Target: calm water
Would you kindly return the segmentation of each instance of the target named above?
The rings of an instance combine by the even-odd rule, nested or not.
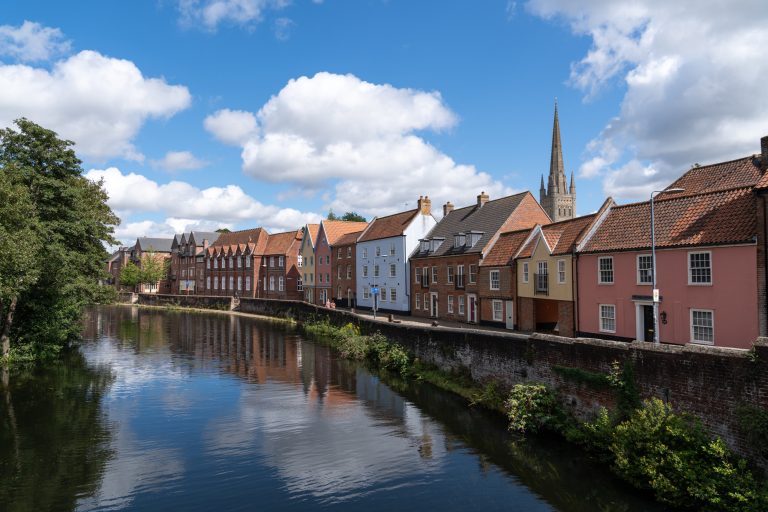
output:
[[[89,310],[83,347],[61,364],[42,370],[4,373],[0,403],[0,511],[63,510],[370,510],[651,511],[660,509],[556,441],[514,442],[499,417],[468,408],[462,400],[427,385],[374,376],[361,366],[344,361],[284,326],[241,317],[141,310],[127,306]]]

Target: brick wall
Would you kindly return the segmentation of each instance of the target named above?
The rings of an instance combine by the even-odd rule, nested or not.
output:
[[[519,329],[525,331],[531,331],[535,330],[535,325],[536,321],[535,316],[535,306],[533,298],[525,297],[518,297],[518,319],[517,321]]]
[[[430,308],[424,308],[423,299],[423,294],[438,293],[438,319],[466,322],[469,305],[468,294],[478,294],[479,267],[475,284],[469,282],[470,271],[470,265],[479,266],[479,254],[471,254],[458,256],[411,259],[411,274],[410,279],[412,284],[411,303],[411,315],[430,318]],[[429,284],[426,288],[420,284],[415,283],[415,271],[421,272],[424,266],[429,267]],[[464,265],[464,289],[456,288],[457,265]],[[454,269],[454,283],[448,284],[447,269],[451,265]],[[464,314],[459,314],[458,299],[460,295],[465,297]],[[422,295],[422,302],[420,310],[415,308],[415,296],[418,293]],[[448,295],[454,296],[453,313],[448,313]],[[436,267],[438,276],[437,283],[432,283],[432,267]]]
[[[574,302],[570,301],[558,301],[559,332],[560,336],[573,337],[575,336],[575,313]]]

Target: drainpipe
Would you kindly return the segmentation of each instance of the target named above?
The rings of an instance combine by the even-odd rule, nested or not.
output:
[[[572,259],[572,295],[574,302],[574,337],[578,337],[578,318],[579,310],[578,291],[577,274],[578,258],[578,254],[574,251]]]

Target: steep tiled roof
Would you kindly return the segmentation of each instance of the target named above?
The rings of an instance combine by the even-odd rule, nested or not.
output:
[[[139,237],[137,240],[136,246],[144,252],[150,251],[159,252],[171,252],[172,245],[174,241],[174,238],[161,238]]]
[[[338,238],[335,245],[340,246],[348,245],[356,243],[357,239],[363,231],[359,231],[348,233]]]
[[[376,240],[402,235],[409,225],[414,216],[419,213],[419,209],[414,209],[387,216],[374,218],[359,240],[361,242]]]
[[[513,257],[530,234],[530,228],[512,232],[502,233],[492,248],[481,262],[481,266],[502,266],[511,264]]]
[[[655,201],[656,247],[667,247],[743,243],[752,241],[756,234],[756,201],[750,186],[695,195],[672,195]],[[647,249],[651,247],[650,202],[643,202],[613,207],[602,223],[585,245],[582,252],[597,252],[639,249]]]
[[[361,231],[367,227],[368,223],[366,222],[357,222],[337,220],[323,220],[321,224],[326,240],[330,246],[334,246],[340,237],[349,233]]]
[[[288,252],[292,244],[296,241],[300,241],[302,238],[302,230],[294,231],[273,234],[269,234],[267,244],[263,254],[272,255],[279,254],[284,256]]]
[[[311,243],[313,247],[317,241],[317,237],[319,233],[320,224],[307,224],[306,226],[309,232],[310,238],[310,243]]]
[[[707,165],[692,168],[666,188],[681,188],[685,190],[681,194],[688,195],[749,186],[755,186],[761,178],[761,171],[759,162],[752,156],[734,160]],[[661,199],[665,194],[658,194]]]
[[[524,216],[531,222],[519,222],[511,216],[527,196],[531,197],[532,201],[542,213],[541,219],[548,219],[528,191],[487,202],[481,207],[476,204],[452,211],[447,215],[432,229],[427,238],[445,238],[444,242],[433,252],[421,253],[418,246],[412,257],[426,257],[461,254],[481,253],[498,232],[515,230],[531,226],[536,223],[527,211]],[[454,248],[454,234],[476,231],[482,233],[480,239],[471,247]]]
[[[194,240],[196,246],[201,247],[203,246],[204,240],[208,240],[209,245],[214,243],[220,237],[220,233],[216,232],[212,232],[192,231],[187,238],[187,241]]]
[[[542,230],[553,255],[567,254],[573,251],[575,245],[580,238],[586,228],[591,225],[597,214],[592,214],[544,226]]]
[[[239,248],[243,252],[247,247],[253,252],[257,254],[263,254],[268,240],[268,233],[262,228],[255,228],[246,230],[225,233],[221,233],[217,240],[209,248],[209,253],[222,251],[233,252]]]

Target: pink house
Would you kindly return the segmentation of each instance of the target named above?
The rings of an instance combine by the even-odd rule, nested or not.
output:
[[[365,229],[368,223],[336,220],[323,220],[320,225],[315,248],[315,287],[316,291],[314,304],[323,305],[333,297],[333,268],[332,264],[333,250],[339,240],[345,235],[355,232],[360,232]]]
[[[660,291],[659,320],[659,338],[662,343],[683,344],[691,343],[749,349],[758,336],[758,268],[756,199],[750,185],[717,190],[716,180],[708,179],[706,172],[701,172],[701,180],[690,180],[684,192],[678,194],[662,193],[655,200],[657,286]],[[654,329],[653,313],[650,202],[610,207],[596,223],[596,227],[577,247],[577,285],[578,329],[580,335],[625,340],[653,341]],[[687,175],[671,186],[677,188]]]

